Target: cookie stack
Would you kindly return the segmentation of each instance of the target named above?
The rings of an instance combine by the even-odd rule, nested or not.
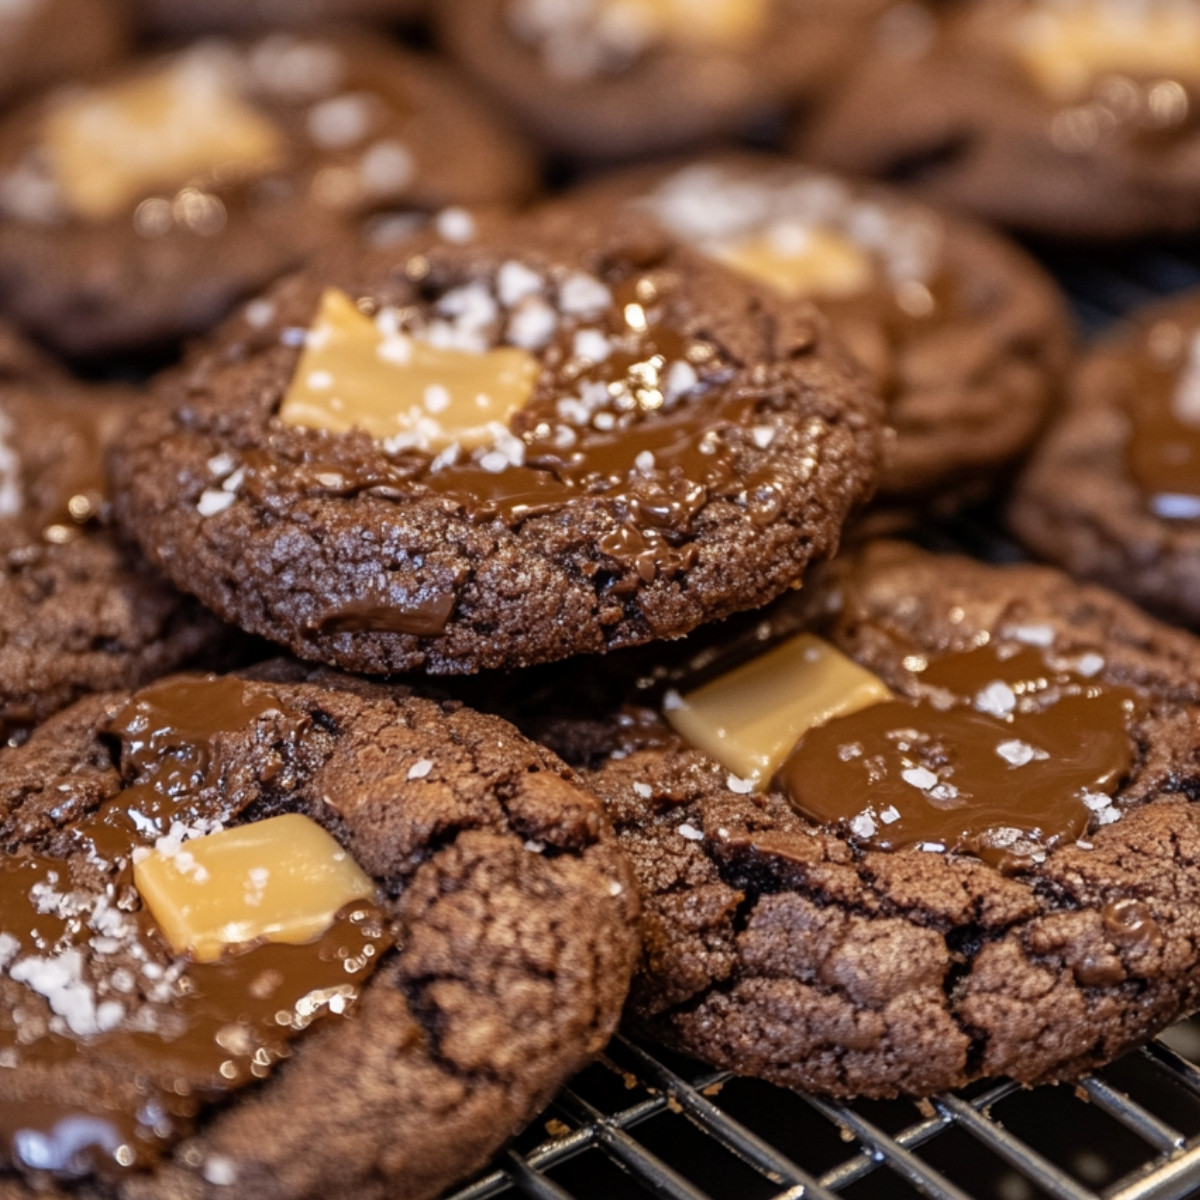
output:
[[[88,5],[36,0],[0,24],[0,87],[14,98],[0,120],[0,334],[0,876],[0,1193],[97,1197],[432,1197],[482,1165],[602,1048],[617,1025],[733,1071],[841,1097],[924,1096],[985,1078],[1068,1080],[1142,1042],[1200,1001],[1200,642],[1178,625],[1195,624],[1197,302],[1155,308],[1076,371],[1071,321],[1054,281],[989,220],[1082,238],[1185,226],[1200,185],[1187,151],[1199,83],[1160,35],[1200,39],[1177,0],[651,2],[309,3]],[[1101,580],[1154,611],[1050,567],[929,551],[967,504],[1082,580]],[[38,31],[78,23],[95,34],[42,56]],[[1017,127],[1039,167],[1009,159]],[[834,173],[842,165],[892,178],[875,183]],[[1097,204],[1102,171],[1123,183]]]

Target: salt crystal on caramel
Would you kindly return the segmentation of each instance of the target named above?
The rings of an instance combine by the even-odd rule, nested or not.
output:
[[[360,311],[343,291],[326,288],[278,416],[284,424],[341,433],[357,427],[378,439],[437,453],[455,444],[465,451],[495,442],[497,426],[506,427],[510,417],[528,403],[540,370],[538,360],[526,350],[506,345],[481,352],[441,346],[401,333],[389,333]]]

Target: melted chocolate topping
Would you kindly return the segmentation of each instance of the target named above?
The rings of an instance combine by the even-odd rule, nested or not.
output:
[[[1006,658],[989,646],[935,660],[919,675],[920,699],[897,699],[834,720],[805,734],[774,780],[802,814],[819,823],[844,825],[857,842],[873,849],[892,849],[920,843],[925,849],[970,852],[1003,869],[1017,869],[1056,845],[1083,836],[1096,813],[1105,821],[1112,796],[1130,770],[1132,759],[1127,725],[1132,703],[1131,694],[1049,665],[1037,650],[1023,649]]]
[[[265,1075],[312,1022],[349,1011],[390,942],[383,911],[373,902],[355,902],[339,912],[329,930],[305,945],[258,943],[229,949],[217,962],[197,963],[173,954],[131,886],[131,859],[137,847],[183,826],[230,821],[238,815],[222,793],[221,739],[255,729],[277,741],[297,738],[307,726],[309,717],[288,708],[268,687],[231,678],[181,676],[140,691],[111,718],[106,731],[120,740],[122,774],[133,782],[71,831],[82,852],[64,858],[25,853],[0,863],[0,956],[7,978],[0,980],[0,1057],[15,1085],[0,1098],[0,1149],[12,1165],[69,1176],[151,1165],[188,1130],[203,1104]],[[92,1064],[107,1064],[125,1084],[93,1075]]]
[[[448,464],[416,450],[358,455],[349,439],[312,444],[313,458],[287,464],[261,450],[246,453],[243,488],[258,503],[268,504],[282,490],[339,495],[371,494],[389,499],[439,495],[478,522],[500,520],[511,527],[584,497],[603,503],[617,524],[597,541],[602,555],[617,565],[609,586],[623,591],[686,571],[694,561],[694,519],[714,496],[732,497],[761,525],[779,516],[782,489],[770,471],[748,472],[737,460],[756,426],[757,396],[730,384],[734,371],[709,342],[676,332],[661,303],[669,283],[650,271],[617,287],[611,308],[601,317],[587,322],[560,314],[557,337],[542,353],[542,373],[531,400],[511,421],[511,432],[524,443],[524,461],[493,471],[471,458]],[[389,631],[430,635],[443,631],[455,600],[444,586],[398,605],[387,597],[339,607],[317,621],[322,632]],[[603,334],[612,352],[599,364],[574,353],[574,334],[582,327]],[[692,383],[683,390],[672,390],[672,368]]]

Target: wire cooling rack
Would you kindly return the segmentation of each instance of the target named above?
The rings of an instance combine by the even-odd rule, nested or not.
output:
[[[600,1060],[573,1080],[532,1127],[484,1174],[447,1200],[531,1197],[535,1200],[832,1200],[909,1200],[1182,1200],[1200,1195],[1200,1023],[1200,1017],[1177,1025],[1151,1044],[1073,1085],[1027,1089],[1002,1081],[918,1103],[908,1101],[837,1103],[736,1076],[617,1037]],[[1114,318],[1174,291],[1200,285],[1200,243],[1146,244],[1102,253],[1091,247],[1043,249],[1037,253],[1064,284],[1083,330],[1094,334]],[[983,516],[967,515],[949,525],[943,537],[989,557],[1007,557],[1012,549]]]

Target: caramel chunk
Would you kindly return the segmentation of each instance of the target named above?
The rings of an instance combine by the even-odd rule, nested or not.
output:
[[[260,940],[293,944],[304,943],[327,931],[342,906],[375,895],[375,884],[326,831],[310,819],[298,814],[287,814],[188,841],[172,853],[156,849],[134,864],[134,884],[176,953],[189,953],[196,962],[210,962],[220,957],[224,948]]]
[[[1055,6],[1043,5],[1016,24],[1015,45],[1019,59],[1048,96],[1067,104],[1082,99],[1097,78],[1110,73],[1153,79],[1200,79],[1200,10],[1193,5],[1168,1],[1117,5],[1110,0],[1079,0],[1071,4]]]
[[[78,216],[99,222],[121,215],[140,198],[159,188],[173,191],[199,178],[223,180],[257,174],[276,166],[283,158],[283,140],[274,126],[238,96],[229,67],[210,53],[192,52],[162,70],[105,88],[71,96],[48,113],[43,129],[43,146],[67,207]]]
[[[630,42],[670,41],[678,43],[721,46],[749,42],[764,29],[771,0],[605,0],[603,9],[606,26],[610,29],[617,28],[626,33]]]
[[[892,699],[890,691],[878,678],[814,635],[803,633],[666,706],[665,717],[678,732],[733,773],[761,788],[769,781],[807,731],[834,719]]]
[[[454,444],[467,451],[494,441],[496,423],[505,426],[513,414],[528,403],[541,366],[529,352],[515,347],[499,347],[482,353],[439,347],[403,334],[386,334],[340,290],[326,289],[293,378],[278,415],[283,424],[343,432],[356,427],[383,441],[402,435],[415,447],[436,453]]]
[[[840,298],[862,293],[870,284],[873,273],[872,263],[867,253],[853,242],[835,231],[788,222],[738,240],[721,242],[707,248],[710,255],[740,274],[766,284],[791,300],[812,297]]]

